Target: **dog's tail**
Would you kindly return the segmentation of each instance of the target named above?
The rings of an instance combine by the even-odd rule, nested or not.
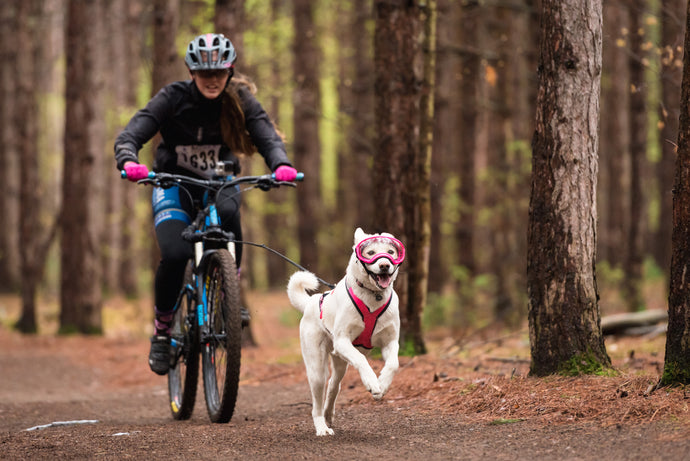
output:
[[[306,271],[300,271],[295,273],[290,277],[287,288],[288,297],[292,305],[300,311],[303,312],[308,304],[311,295],[306,292],[318,290],[319,282],[317,278],[313,273]]]

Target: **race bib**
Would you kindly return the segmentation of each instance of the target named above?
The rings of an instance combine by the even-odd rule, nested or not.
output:
[[[211,178],[214,174],[214,170],[219,159],[220,145],[178,145],[175,149],[177,156],[177,165],[197,174],[202,177],[207,178]]]

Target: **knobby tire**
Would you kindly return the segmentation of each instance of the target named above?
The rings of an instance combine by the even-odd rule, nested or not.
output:
[[[199,370],[199,357],[200,347],[198,323],[195,316],[189,317],[189,313],[195,309],[195,301],[190,292],[184,292],[181,297],[180,302],[174,317],[171,336],[180,345],[173,359],[174,364],[168,372],[168,386],[171,410],[173,418],[177,420],[186,420],[190,418],[194,408],[196,396]],[[192,266],[191,260],[186,269],[183,288],[193,283],[192,276]]]
[[[235,262],[228,250],[220,249],[211,254],[204,275],[204,283],[207,295],[209,323],[210,331],[206,342],[202,347],[203,378],[207,410],[211,421],[215,423],[226,423],[232,418],[237,397],[240,373],[241,339],[240,289]]]

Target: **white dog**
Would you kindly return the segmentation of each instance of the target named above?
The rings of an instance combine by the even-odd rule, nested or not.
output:
[[[386,233],[370,235],[358,228],[355,233],[353,252],[344,277],[333,290],[322,294],[309,295],[306,291],[316,291],[320,285],[314,274],[304,271],[293,274],[289,281],[287,290],[290,301],[303,315],[300,325],[300,335],[302,354],[312,395],[312,415],[317,436],[333,435],[332,424],[335,401],[340,389],[340,384],[349,363],[356,368],[366,389],[378,400],[386,393],[398,368],[399,333],[400,327],[398,297],[392,286],[405,255],[403,243]],[[385,364],[378,378],[367,361],[366,355],[374,347],[380,347]],[[326,384],[329,374],[329,355],[332,366],[332,373],[326,391]]]

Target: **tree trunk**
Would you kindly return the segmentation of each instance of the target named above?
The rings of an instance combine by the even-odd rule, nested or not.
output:
[[[540,44],[539,87],[533,151],[531,198],[529,214],[527,275],[529,304],[529,325],[531,348],[531,374],[541,376],[558,372],[588,372],[610,366],[600,327],[600,317],[595,273],[597,160],[602,33],[602,0],[582,0],[575,2],[563,2],[559,0],[543,0]]]
[[[670,277],[670,291],[668,305],[668,327],[665,353],[664,372],[661,379],[663,385],[679,384],[684,385],[690,384],[690,324],[690,286],[687,282],[687,275],[690,271],[690,201],[690,56],[686,53],[683,59],[683,73],[681,90],[678,146],[673,193],[673,216],[672,255]],[[690,50],[690,1],[686,11],[686,24],[684,46],[685,50]]]
[[[683,44],[684,28],[683,17],[685,0],[663,0],[661,10],[662,17],[661,26],[661,74],[660,78],[662,90],[659,118],[662,123],[659,141],[660,145],[661,157],[657,171],[657,175],[660,193],[659,225],[653,250],[657,263],[668,278],[671,259],[671,251],[673,219],[673,204],[672,187],[674,176],[674,165],[677,153],[676,144],[678,137],[678,129],[680,94],[683,62]]]
[[[518,270],[514,261],[517,256],[511,236],[514,229],[510,214],[516,207],[514,191],[509,191],[510,176],[517,173],[509,163],[507,147],[508,146],[509,100],[508,77],[512,72],[506,68],[508,55],[514,53],[514,44],[506,44],[503,38],[506,32],[504,24],[515,19],[514,12],[507,13],[504,6],[488,7],[490,13],[487,22],[487,42],[490,46],[493,59],[487,60],[489,107],[488,116],[489,124],[492,128],[488,143],[489,153],[487,200],[491,215],[489,233],[491,242],[490,259],[490,271],[495,277],[495,297],[493,309],[495,321],[506,322],[515,310],[515,303],[513,299],[513,273]]]
[[[275,190],[264,198],[271,204],[270,211],[265,214],[265,229],[271,230],[271,247],[283,254],[287,254],[290,243],[295,240],[291,232],[283,232],[275,230],[289,229],[288,214],[287,209],[290,197],[294,196],[294,191],[283,188]],[[270,65],[272,70],[269,85],[272,90],[269,105],[269,114],[277,125],[280,126],[279,116],[281,103],[279,89],[285,85],[285,76],[280,67],[280,59],[272,59]],[[282,286],[288,278],[288,266],[281,258],[269,256],[267,261],[269,286]],[[269,42],[271,49],[271,54],[277,57],[280,53],[276,45],[280,43],[280,31],[277,25],[282,18],[281,0],[271,0],[271,12],[272,36]],[[296,164],[299,169],[304,168]]]
[[[179,0],[155,0],[153,14],[154,23],[153,28],[154,37],[152,55],[153,62],[152,85],[152,96],[156,94],[162,87],[173,81],[184,78],[188,78],[181,62],[176,43],[180,19],[179,14]]]
[[[415,166],[421,154],[419,150],[420,76],[415,74],[415,62],[421,49],[417,39],[420,29],[420,13],[417,6],[405,1],[376,0],[374,4],[376,21],[374,42],[375,52],[375,110],[377,134],[373,168],[374,196],[377,202],[376,224],[373,231],[378,232],[384,231],[392,233],[407,245],[417,245],[412,240],[415,236],[411,225],[417,204],[414,197],[414,186],[410,181],[410,175],[415,173]],[[415,306],[409,291],[410,283],[417,283],[409,279],[407,269],[399,273],[395,288],[400,297],[401,315],[401,341],[412,346],[417,353],[424,353],[425,346],[421,332],[421,312],[415,311]],[[406,265],[416,264],[407,260]]]
[[[188,77],[180,63],[180,57],[177,52],[176,41],[179,27],[180,17],[179,10],[180,0],[155,0],[153,10],[153,60],[151,96],[157,94],[160,89],[171,82]],[[140,160],[151,165],[155,165],[155,153],[160,141],[160,134],[157,134],[148,145],[150,146],[150,154],[145,150],[143,157],[140,152]],[[157,245],[150,245],[150,265],[152,273],[155,274],[160,260],[160,252]],[[151,240],[155,242],[155,228],[151,225],[149,229]],[[150,222],[153,222],[153,217],[150,217]]]
[[[522,0],[509,7],[504,7],[501,16],[507,26],[508,41],[502,41],[504,65],[499,67],[499,73],[506,81],[506,92],[507,116],[505,121],[506,139],[506,185],[507,203],[503,208],[506,222],[505,239],[509,254],[506,262],[507,272],[505,277],[512,306],[508,320],[513,325],[521,323],[526,315],[526,278],[524,269],[526,265],[527,246],[526,235],[528,211],[531,156],[529,141],[534,131],[534,119],[536,94],[534,86],[530,83],[531,69],[536,68],[537,45],[530,35],[534,13],[527,1]],[[518,52],[512,51],[516,45]]]
[[[455,242],[458,254],[458,264],[466,269],[470,277],[475,274],[477,267],[474,250],[475,246],[476,162],[480,112],[479,103],[481,58],[479,49],[470,44],[482,43],[483,29],[483,22],[481,16],[483,7],[476,2],[468,2],[462,6],[461,17],[462,27],[458,27],[458,42],[464,45],[461,57],[461,64],[459,80],[460,90],[460,124],[458,129],[461,139],[459,147],[459,189],[460,207],[458,221],[455,230]]]
[[[453,251],[452,239],[443,238],[442,230],[443,224],[448,222],[448,213],[444,212],[446,189],[452,181],[453,175],[457,170],[453,168],[454,159],[457,155],[456,150],[459,143],[458,128],[459,124],[457,115],[459,104],[459,95],[457,81],[459,70],[459,58],[456,49],[456,31],[460,25],[460,10],[453,0],[438,0],[436,87],[434,94],[434,109],[435,115],[433,139],[433,148],[430,191],[431,195],[431,222],[435,223],[431,228],[431,239],[428,288],[430,292],[441,293],[451,280],[451,267]]]
[[[294,80],[295,87],[293,99],[294,103],[294,162],[298,169],[310,172],[310,176],[297,188],[298,210],[298,236],[300,248],[300,263],[306,268],[316,273],[320,273],[317,232],[321,224],[319,211],[321,207],[320,184],[319,120],[320,108],[319,71],[319,51],[317,45],[317,34],[314,22],[314,4],[309,0],[295,0],[293,8],[295,36],[294,43]]]
[[[39,223],[40,206],[39,195],[39,157],[37,137],[38,133],[38,114],[35,73],[35,65],[38,49],[35,41],[30,38],[37,32],[37,10],[33,1],[20,2],[17,14],[18,29],[15,38],[17,45],[16,75],[20,75],[16,97],[16,109],[14,124],[18,140],[18,154],[21,159],[20,166],[20,209],[22,210],[19,230],[22,240],[20,247],[20,263],[22,302],[21,316],[16,325],[17,330],[27,333],[34,333],[38,330],[36,312],[35,297],[40,275],[36,270],[39,242],[41,235]]]
[[[647,86],[645,80],[645,67],[643,63],[647,57],[643,47],[646,37],[644,31],[643,18],[646,0],[632,0],[630,7],[631,32],[630,37],[630,104],[629,108],[630,144],[631,179],[629,200],[630,206],[630,225],[628,230],[625,266],[625,294],[628,310],[632,312],[644,309],[644,300],[642,294],[643,233],[643,220],[646,215],[646,200],[642,192],[643,184],[643,175],[646,170],[647,122]]]
[[[600,154],[602,165],[602,179],[600,189],[603,193],[602,208],[603,212],[600,221],[600,260],[608,261],[613,267],[620,266],[626,253],[625,249],[628,205],[623,199],[628,196],[629,185],[626,179],[629,174],[628,164],[629,160],[630,137],[628,112],[629,108],[629,67],[626,53],[622,52],[619,42],[627,40],[626,32],[629,28],[627,6],[623,5],[621,0],[614,0],[604,5],[604,30],[608,31],[603,46],[605,73],[602,85],[602,134]]]
[[[126,86],[133,84],[129,57],[130,51],[126,46],[126,40],[130,35],[131,24],[127,15],[128,11],[126,0],[112,0],[106,3],[106,14],[109,18],[105,25],[107,34],[110,38],[107,43],[108,60],[111,64],[111,72],[106,74],[106,88],[111,97],[111,103],[107,105],[107,118],[118,120],[118,112],[121,107],[127,107],[126,94]],[[127,207],[125,203],[125,190],[130,189],[113,169],[108,172],[108,166],[114,165],[110,162],[106,167],[107,192],[106,197],[106,223],[103,240],[105,249],[103,256],[103,286],[109,292],[119,292],[121,288],[119,278],[122,261],[127,253],[122,247],[123,240],[121,236],[127,234],[126,223],[134,221],[128,218],[127,213],[133,206]],[[107,135],[111,141],[123,127],[122,124],[116,124]]]
[[[433,139],[434,106],[436,54],[437,4],[435,0],[429,0],[421,9],[423,32],[423,69],[422,92],[420,96],[420,141],[419,152],[414,155],[413,167],[409,169],[407,180],[410,192],[405,205],[408,224],[408,234],[407,246],[409,251],[408,268],[409,275],[408,282],[409,290],[408,312],[409,330],[415,339],[415,350],[420,353],[425,353],[426,349],[422,336],[421,315],[426,304],[429,273],[429,264],[431,225],[430,181]]]
[[[100,333],[102,329],[101,264],[100,251],[101,237],[96,209],[101,206],[98,186],[104,173],[102,166],[104,140],[100,73],[105,69],[101,64],[102,48],[99,19],[102,15],[99,2],[86,2],[70,0],[68,4],[66,87],[65,161],[63,187],[63,204],[61,227],[61,261],[60,332]]]
[[[345,140],[342,153],[338,157],[339,184],[337,209],[342,213],[342,218],[348,225],[344,226],[342,237],[348,249],[351,245],[353,230],[359,226],[368,231],[373,225],[372,176],[370,165],[374,129],[372,80],[373,72],[373,51],[371,45],[372,36],[367,27],[367,22],[371,17],[371,0],[354,0],[349,12],[348,20],[341,28],[340,36],[343,43],[350,43],[351,46],[341,48],[341,53],[350,52],[346,55],[341,57],[343,78],[341,80],[339,96],[340,110],[345,120]]]
[[[138,293],[141,270],[141,248],[145,246],[146,236],[150,236],[151,228],[150,221],[146,222],[144,228],[140,221],[132,218],[132,212],[135,208],[137,197],[145,196],[148,201],[151,192],[135,187],[115,175],[114,181],[119,182],[121,202],[116,222],[119,222],[120,236],[118,244],[119,251],[118,284],[124,294],[128,296],[133,296]],[[142,36],[142,26],[148,18],[142,17],[143,9],[142,0],[126,0],[124,21],[126,21],[123,32],[115,39],[121,42],[118,46],[124,54],[121,63],[114,63],[116,68],[122,67],[123,74],[118,76],[123,85],[118,87],[118,94],[117,99],[122,101],[123,106],[133,110],[137,105],[137,96],[136,91],[139,74],[131,69],[140,69],[143,57],[135,51],[141,50],[138,44],[144,40]]]
[[[22,79],[18,79],[16,69],[11,65],[5,65],[0,68],[0,141],[2,148],[0,152],[0,180],[3,192],[0,196],[0,214],[3,218],[0,230],[0,292],[14,292],[19,289],[20,282],[19,227],[19,158],[17,133],[14,122],[15,114],[22,114],[16,109],[17,88]],[[17,48],[18,44],[14,38],[20,23],[17,9],[25,2],[19,0],[0,2],[0,52],[4,63],[18,62]]]
[[[236,52],[238,57],[238,61],[244,59],[243,33],[245,26],[245,0],[215,0],[214,32],[223,34],[230,39]]]

